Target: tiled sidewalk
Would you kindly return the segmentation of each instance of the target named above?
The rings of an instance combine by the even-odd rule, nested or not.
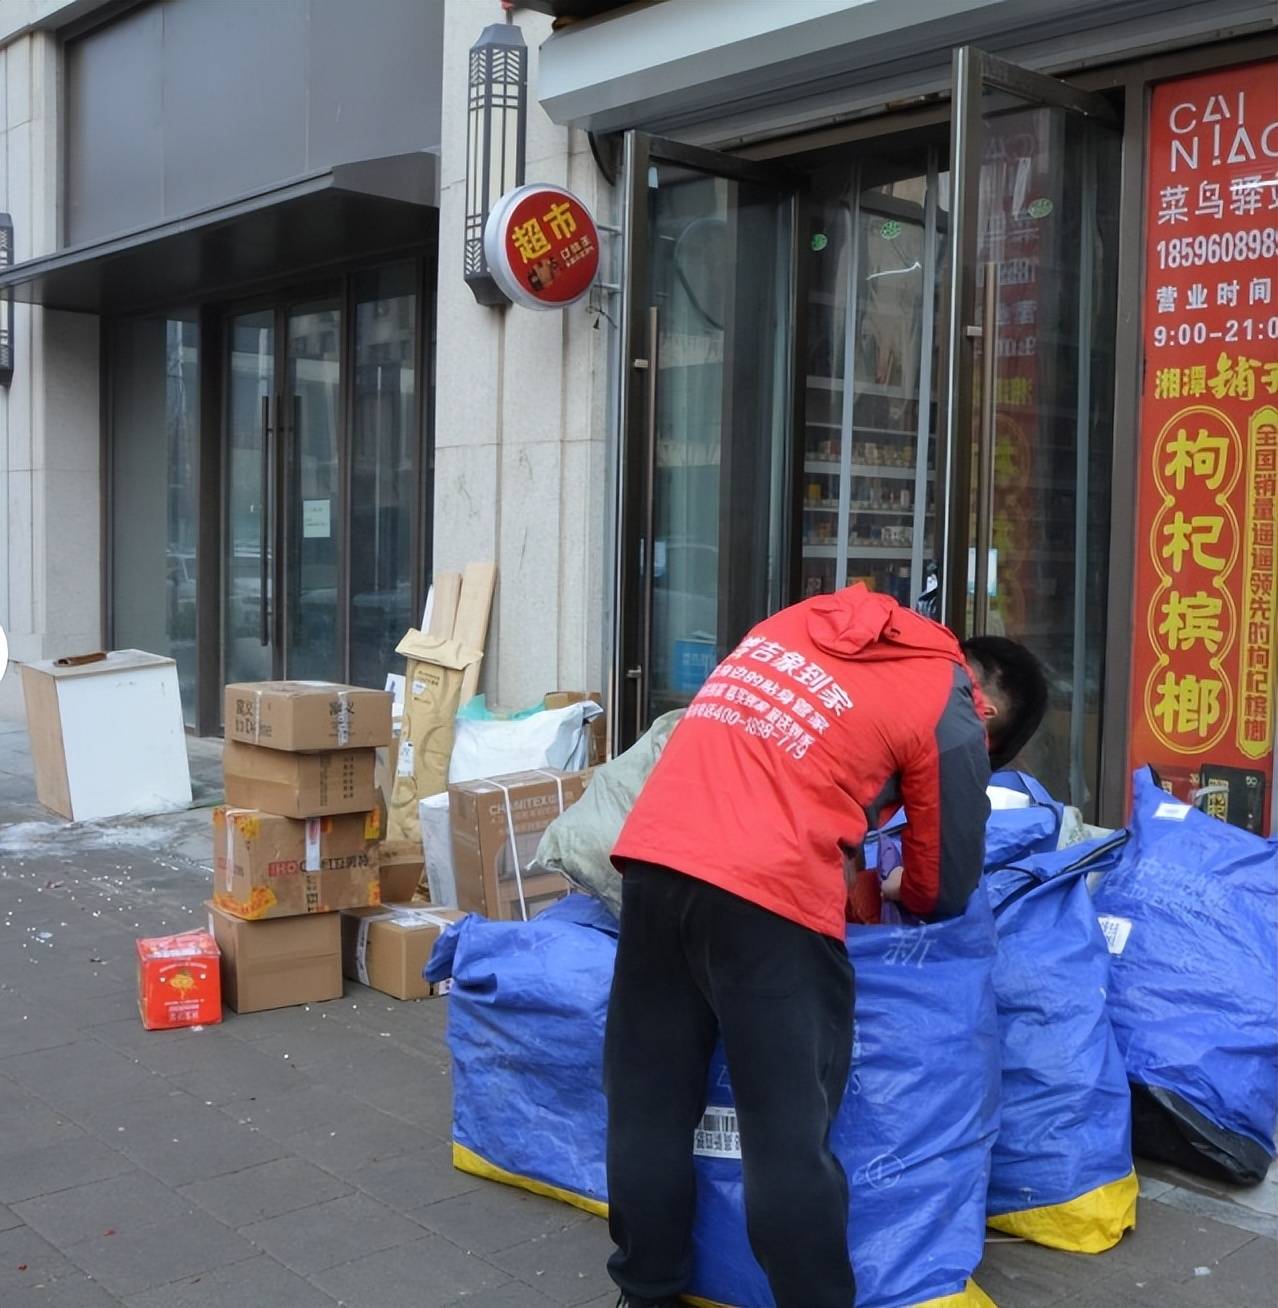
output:
[[[209,845],[207,808],[165,818],[73,828],[35,806],[22,727],[0,722],[0,1304],[5,1308],[315,1308],[340,1302],[356,1308],[611,1308],[616,1300],[603,1266],[610,1245],[602,1223],[564,1206],[456,1173],[449,1156],[450,1082],[444,1035],[446,1000],[404,1005],[351,983],[342,1002],[240,1017],[198,1032],[144,1033],[136,1015],[133,939],[200,923]],[[1168,1172],[1145,1168],[1139,1230],[1109,1255],[1086,1259],[993,1238],[976,1279],[1002,1308],[1245,1308],[1272,1304],[1278,1275],[1278,1179],[1243,1194],[1213,1189]],[[215,743],[192,743],[197,802],[215,803],[219,759]]]

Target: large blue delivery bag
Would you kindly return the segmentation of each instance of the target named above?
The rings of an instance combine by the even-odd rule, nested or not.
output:
[[[1002,1074],[1002,1120],[993,1155],[987,1210],[992,1227],[1048,1246],[1092,1254],[1112,1247],[1134,1224],[1139,1185],[1132,1163],[1130,1095],[1125,1070],[1107,1011],[1110,959],[1087,885],[1088,876],[1112,868],[1123,854],[1125,831],[1064,850],[1030,856],[985,877],[999,938],[994,978],[1001,1042]]]
[[[573,894],[525,922],[493,922],[472,914],[444,932],[432,955],[426,974],[437,981],[450,977],[448,1040],[453,1062],[454,1121],[453,1142],[454,1164],[463,1170],[554,1197],[601,1215],[606,1212],[606,1107],[603,1090],[603,1034],[616,950],[617,920],[595,899]]]
[[[852,1075],[830,1140],[850,1182],[849,1244],[858,1285],[857,1308],[892,1308],[920,1304],[971,1308],[991,1302],[969,1278],[983,1256],[986,1188],[999,1113],[998,1033],[992,984],[995,938],[987,895],[978,887],[963,918],[916,927],[854,926],[847,935],[856,988]],[[767,1281],[750,1248],[746,1228],[740,1156],[727,1071],[718,1057],[711,1075],[708,1110],[695,1145],[698,1184],[693,1302],[748,1308],[774,1308]]]
[[[1131,836],[1120,859],[1099,881],[1093,898],[1111,949],[1110,1014],[1132,1088],[1135,1153],[1161,1159],[1213,1178],[1242,1183],[1262,1181],[1275,1154],[1274,1128],[1278,1109],[1278,843],[1228,825],[1170,797],[1147,767],[1134,774]]]
[[[997,1126],[997,1034],[992,987],[993,926],[984,892],[978,892],[964,919],[922,928],[854,928],[849,936],[857,983],[853,1074],[832,1141],[852,1184],[850,1235],[862,1307],[976,1308],[989,1302],[967,1278],[981,1260],[989,1156]],[[606,1111],[602,1088],[603,1032],[615,953],[616,921],[594,901],[572,895],[526,923],[494,923],[472,915],[448,930],[437,945],[427,973],[434,981],[452,977],[448,1037],[454,1065],[454,1162],[464,1170],[563,1200],[595,1213],[606,1212]],[[746,1239],[738,1157],[706,1156],[706,1128],[730,1115],[719,1061],[711,1075],[706,1123],[690,1147],[700,1149],[695,1300],[747,1308],[773,1303]]]

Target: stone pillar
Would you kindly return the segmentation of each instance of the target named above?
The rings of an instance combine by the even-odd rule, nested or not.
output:
[[[550,689],[603,689],[603,593],[612,569],[604,557],[606,494],[605,445],[612,328],[583,303],[561,312],[479,307],[461,275],[465,181],[467,51],[487,24],[500,20],[500,9],[485,0],[446,0],[445,24],[436,416],[435,568],[458,569],[470,560],[496,559],[498,588],[481,686],[493,703],[512,708],[528,706]],[[535,100],[538,46],[550,34],[549,18],[521,9],[515,16],[529,48],[529,116],[526,179],[565,185],[583,199],[600,222],[614,222],[614,194],[597,170],[584,133],[554,126]]]

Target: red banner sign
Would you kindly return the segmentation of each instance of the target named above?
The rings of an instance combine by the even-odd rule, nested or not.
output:
[[[564,308],[586,295],[598,272],[600,255],[598,231],[585,204],[570,192],[550,185],[534,184],[518,188],[502,197],[489,215],[485,228],[485,251],[490,273],[496,283],[511,300],[526,307],[545,310]]]
[[[1151,102],[1143,320],[1144,356],[1137,512],[1137,556],[1131,762],[1150,765],[1182,800],[1205,788],[1207,809],[1236,824],[1268,833],[1272,808],[1278,635],[1275,546],[1278,463],[1278,61],[1216,71],[1156,86]]]

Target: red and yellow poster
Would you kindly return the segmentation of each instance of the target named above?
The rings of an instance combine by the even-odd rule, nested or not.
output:
[[[1270,60],[1157,85],[1151,100],[1143,320],[1144,352],[1137,510],[1137,544],[1131,763],[1150,765],[1182,800],[1204,789],[1207,809],[1236,824],[1267,833],[1271,822],[1278,654],[1275,544],[1278,467],[1278,62]]]

